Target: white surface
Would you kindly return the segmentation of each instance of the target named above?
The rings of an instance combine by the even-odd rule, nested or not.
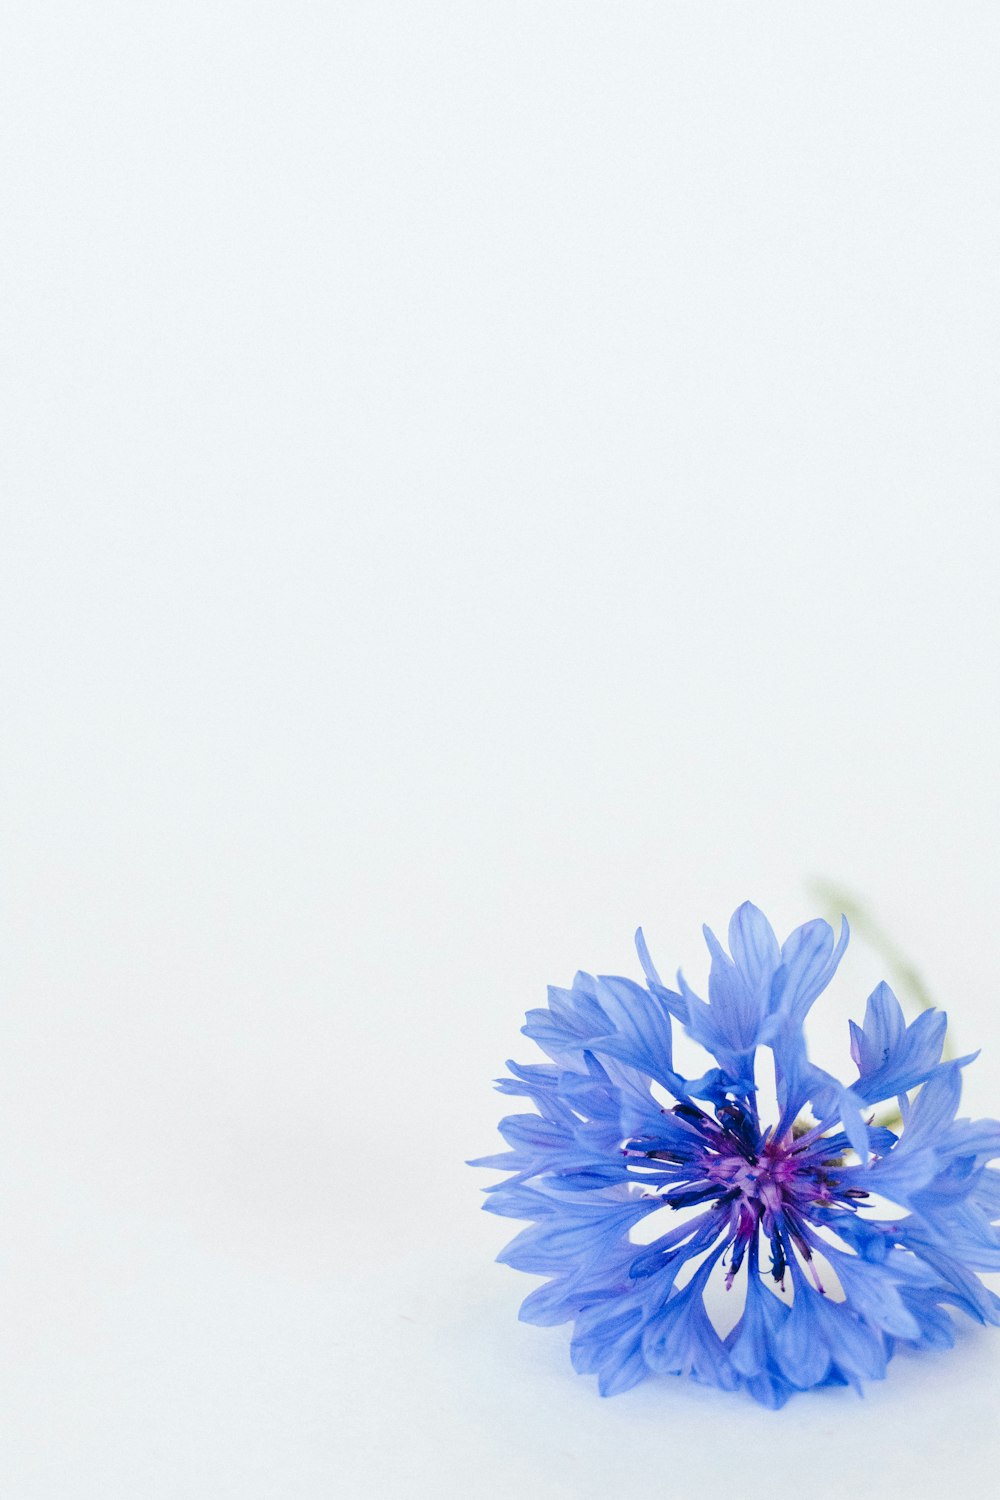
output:
[[[699,929],[751,895],[785,928],[814,912],[803,883],[822,874],[862,890],[954,1014],[962,1046],[984,1046],[968,1094],[973,1111],[1000,1111],[1000,1024],[996,1004],[998,653],[999,14],[991,4],[157,4],[8,4],[2,21],[3,217],[3,976],[0,1118],[0,1495],[17,1500],[317,1500],[321,1497],[837,1496],[982,1494],[1000,1459],[995,1412],[1000,1336],[973,1331],[949,1356],[899,1361],[864,1403],[830,1391],[774,1413],[669,1381],[604,1404],[569,1368],[566,1330],[530,1330],[514,1319],[530,1280],[491,1263],[511,1227],[478,1212],[478,1179],[461,1159],[495,1149],[493,1075],[516,1053],[521,1012],[579,966],[636,973],[630,934],[642,920],[658,960],[699,973]],[[863,947],[852,953],[827,1010],[837,1045],[880,971]]]

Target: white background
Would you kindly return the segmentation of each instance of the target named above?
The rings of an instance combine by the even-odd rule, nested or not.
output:
[[[579,967],[637,974],[630,934],[641,920],[661,967],[704,977],[699,927],[752,896],[784,931],[817,911],[806,882],[826,876],[863,893],[953,1014],[961,1046],[984,1048],[966,1086],[973,1112],[1000,1112],[998,686],[1000,202],[1000,15],[993,4],[457,3],[9,3],[0,29],[3,577],[0,1493],[6,1500],[272,1500],[743,1495],[963,1495],[996,1473],[1000,1336],[973,1330],[950,1354],[898,1361],[864,1401],[828,1390],[769,1414],[743,1399],[665,1380],[605,1403],[569,1368],[567,1331],[520,1326],[515,1309],[533,1281],[492,1263],[513,1226],[484,1215],[466,1157],[497,1149],[494,1077],[509,1054],[530,1060],[521,1013]],[[853,949],[825,1009],[832,1060],[882,966],[862,943]]]

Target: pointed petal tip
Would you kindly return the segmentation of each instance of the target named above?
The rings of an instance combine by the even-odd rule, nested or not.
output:
[[[748,899],[742,902],[734,911],[730,920],[730,927],[742,921],[746,921],[755,924],[763,924],[769,929],[771,925],[761,908],[752,901]]]
[[[634,941],[639,961],[648,982],[662,987],[662,982],[658,972],[651,958],[642,927],[638,926],[634,936]]]
[[[723,951],[721,943],[711,927],[706,923],[702,925],[702,932],[710,952]]]

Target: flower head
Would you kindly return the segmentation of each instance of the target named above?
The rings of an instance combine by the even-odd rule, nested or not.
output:
[[[552,1061],[524,1066],[512,1062],[499,1090],[531,1100],[535,1112],[510,1115],[498,1127],[510,1150],[472,1163],[512,1174],[486,1191],[489,1211],[530,1222],[498,1257],[515,1268],[547,1278],[522,1304],[521,1319],[542,1324],[575,1323],[571,1351],[576,1370],[596,1374],[602,1395],[624,1391],[651,1373],[683,1374],[779,1407],[797,1390],[881,1378],[897,1347],[948,1347],[954,1340],[951,1307],[982,1323],[1000,1324],[1000,1301],[974,1273],[1000,1269],[1000,1172],[987,1164],[1000,1156],[1000,1122],[956,1119],[964,1059],[942,1062],[946,1017],[929,1010],[907,1025],[896,997],[881,983],[867,1001],[863,1025],[851,1023],[851,1053],[858,1076],[845,1085],[810,1061],[803,1033],[805,1016],[836,970],[849,935],[817,919],[795,930],[781,946],[760,910],[746,902],[729,922],[729,951],[705,928],[712,963],[706,1002],[679,976],[676,992],[661,983],[640,930],[635,939],[646,982],[578,973],[570,989],[550,988],[548,1008],[528,1012],[524,1029]],[[674,1021],[715,1059],[699,1079],[684,1078],[673,1066]],[[761,1047],[773,1053],[777,1108],[764,1119],[755,1070]],[[721,1305],[742,1286],[745,1300],[737,1321],[724,1335],[715,1324]],[[902,1129],[876,1124],[873,1105],[896,1100]]]

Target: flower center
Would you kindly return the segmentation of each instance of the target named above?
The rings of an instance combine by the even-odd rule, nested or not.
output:
[[[762,1232],[770,1244],[772,1276],[783,1285],[785,1270],[794,1245],[819,1290],[823,1290],[812,1264],[813,1248],[820,1244],[810,1226],[828,1208],[856,1212],[855,1198],[868,1195],[839,1184],[837,1170],[842,1163],[830,1138],[811,1132],[797,1139],[791,1133],[777,1140],[744,1105],[730,1101],[716,1107],[714,1118],[693,1104],[683,1103],[667,1112],[683,1133],[672,1130],[670,1144],[648,1149],[648,1143],[630,1142],[625,1151],[627,1157],[643,1156],[664,1179],[657,1194],[669,1207],[680,1209],[699,1204],[716,1217],[718,1230],[729,1239],[729,1266],[725,1285],[730,1286],[749,1248],[753,1246],[752,1263],[756,1263],[758,1237]]]
[[[706,1164],[706,1177],[721,1188],[719,1196],[738,1195],[748,1206],[752,1206],[760,1213],[772,1211],[780,1207],[786,1188],[793,1189],[795,1174],[794,1164],[783,1153],[767,1152],[761,1160],[739,1154],[710,1156]]]

